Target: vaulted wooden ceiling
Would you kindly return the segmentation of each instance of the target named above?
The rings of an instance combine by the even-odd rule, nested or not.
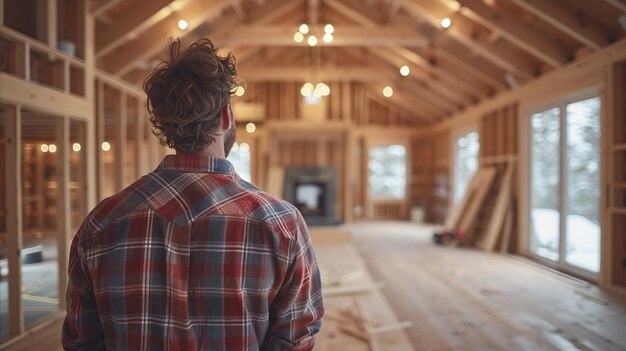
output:
[[[91,0],[91,10],[97,19],[95,48],[99,68],[139,85],[161,57],[167,37],[182,37],[186,43],[208,36],[225,51],[232,51],[237,58],[240,76],[248,82],[282,81],[303,82],[312,79],[360,82],[378,96],[386,84],[394,87],[394,97],[379,101],[428,121],[439,121],[484,99],[517,86],[600,49],[626,36],[617,19],[626,12],[626,1],[620,0],[284,0]],[[301,23],[307,23],[322,34],[326,22],[335,26],[334,40],[328,44],[321,41],[314,48],[294,41],[293,36]],[[406,64],[410,69],[410,75],[403,78],[398,69]],[[190,24],[184,32],[176,26],[181,18]],[[447,16],[453,24],[445,30],[439,23]]]

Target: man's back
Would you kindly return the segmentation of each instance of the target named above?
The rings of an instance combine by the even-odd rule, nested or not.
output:
[[[124,350],[197,350],[311,349],[323,312],[319,274],[307,229],[298,211],[288,203],[273,198],[238,177],[228,162],[218,158],[177,155],[167,157],[156,171],[144,177],[120,193],[102,202],[87,218],[73,242],[68,293],[68,315],[64,328],[64,346],[69,349],[84,347],[91,349],[102,348]]]

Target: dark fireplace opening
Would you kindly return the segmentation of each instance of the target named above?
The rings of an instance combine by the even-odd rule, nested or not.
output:
[[[295,192],[294,196],[295,200],[295,205],[304,216],[323,216],[325,213],[324,204],[325,206],[325,200],[324,198],[326,193],[325,184],[318,182],[296,182],[295,187]]]
[[[336,216],[337,205],[336,201],[337,183],[337,176],[334,167],[286,167],[284,175],[283,194],[284,199],[296,206],[303,216],[308,225],[337,225],[341,223]]]

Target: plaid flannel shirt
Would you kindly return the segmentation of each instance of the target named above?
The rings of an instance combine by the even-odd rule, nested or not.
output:
[[[223,159],[183,155],[171,155],[166,157],[155,171],[143,177],[121,192],[101,202],[85,219],[71,245],[67,299],[67,313],[62,334],[63,348],[70,350],[311,350],[324,313],[319,272],[307,228],[298,210],[288,203],[274,198],[239,178],[230,163]]]

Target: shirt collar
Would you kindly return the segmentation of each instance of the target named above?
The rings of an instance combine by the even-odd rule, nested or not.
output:
[[[156,171],[165,170],[172,170],[185,172],[206,173],[219,173],[229,175],[235,175],[236,173],[231,163],[225,159],[220,158],[194,155],[167,155],[161,162],[157,168]]]

